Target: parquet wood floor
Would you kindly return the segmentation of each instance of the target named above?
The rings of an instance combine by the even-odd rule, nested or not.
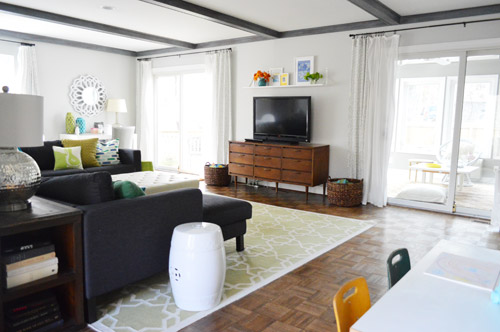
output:
[[[367,280],[373,304],[387,291],[386,259],[393,250],[402,247],[408,248],[413,266],[440,240],[444,239],[496,249],[500,249],[500,235],[496,233],[489,233],[485,224],[474,222],[470,218],[390,206],[383,208],[377,208],[369,205],[352,208],[342,208],[329,205],[328,200],[320,195],[309,194],[309,201],[305,203],[305,193],[281,190],[276,195],[274,188],[254,187],[239,185],[237,190],[232,187],[221,187],[201,186],[203,190],[223,195],[268,204],[358,219],[374,220],[378,223],[370,229],[262,288],[181,330],[185,332],[204,332],[209,331],[246,332],[263,331],[267,332],[322,331],[336,331],[332,302],[333,296],[342,284],[355,277],[364,276]]]

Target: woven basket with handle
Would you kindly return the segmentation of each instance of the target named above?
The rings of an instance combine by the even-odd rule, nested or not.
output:
[[[221,186],[228,186],[231,181],[231,177],[228,173],[228,166],[225,164],[223,168],[218,168],[210,167],[210,165],[207,161],[204,168],[204,177],[206,185]]]
[[[348,183],[337,183],[337,181],[343,179],[337,178],[333,179],[329,178],[327,186],[328,195],[328,199],[330,203],[337,206],[346,207],[350,207],[360,205],[362,201],[363,193],[363,179],[360,180],[356,179],[351,179],[347,178]]]

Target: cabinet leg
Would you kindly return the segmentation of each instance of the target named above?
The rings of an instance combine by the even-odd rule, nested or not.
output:
[[[307,186],[305,187],[306,197],[306,203],[308,200],[309,187]]]
[[[277,181],[276,183],[275,192],[278,193],[278,187],[279,183]]]
[[[248,184],[248,178],[245,178],[245,184]]]
[[[236,175],[234,178],[235,185],[235,189],[237,189],[238,178]]]
[[[95,322],[97,319],[97,312],[96,297],[94,297],[89,299],[85,298],[85,318],[88,324]]]
[[[236,237],[236,248],[237,252],[240,252],[244,250],[244,235],[241,235]]]
[[[327,182],[326,184],[326,181],[323,185],[323,199],[325,197],[326,193]]]

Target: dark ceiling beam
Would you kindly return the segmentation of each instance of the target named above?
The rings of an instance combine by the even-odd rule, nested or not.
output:
[[[0,11],[27,17],[66,25],[89,30],[111,34],[145,41],[164,44],[172,45],[189,49],[195,48],[195,44],[170,38],[153,35],[117,27],[94,22],[75,18],[38,10],[30,8],[13,5],[0,2]]]
[[[497,14],[500,13],[500,5],[488,5],[490,6],[485,6],[453,10],[430,13],[415,15],[405,16],[401,17],[401,24],[405,24],[420,23],[439,20],[443,20],[461,18],[493,14]]]
[[[56,38],[43,36],[34,34],[23,33],[14,31],[0,29],[0,37],[10,38],[18,41],[27,42],[41,42],[60,45],[74,47],[82,48],[91,50],[123,55],[137,57],[138,53],[133,51],[127,50],[92,44],[63,39]]]
[[[374,20],[370,21],[367,21],[325,26],[313,28],[301,29],[297,30],[293,30],[282,32],[282,38],[297,37],[313,35],[329,33],[349,31],[368,29],[373,28],[386,27],[386,24],[378,20]]]
[[[242,19],[213,10],[182,0],[140,0],[150,4],[156,5],[200,18],[237,29],[268,38],[280,38],[281,36],[280,32]]]
[[[388,25],[396,25],[400,23],[401,16],[390,8],[385,5],[377,0],[348,0],[348,1],[362,9],[368,13],[372,15]]]

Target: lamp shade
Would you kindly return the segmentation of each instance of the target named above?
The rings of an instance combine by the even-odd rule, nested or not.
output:
[[[0,93],[0,147],[22,147],[43,146],[43,97],[32,95]]]
[[[126,113],[127,111],[126,103],[125,99],[109,99],[107,100],[106,111],[109,112],[122,113]]]

